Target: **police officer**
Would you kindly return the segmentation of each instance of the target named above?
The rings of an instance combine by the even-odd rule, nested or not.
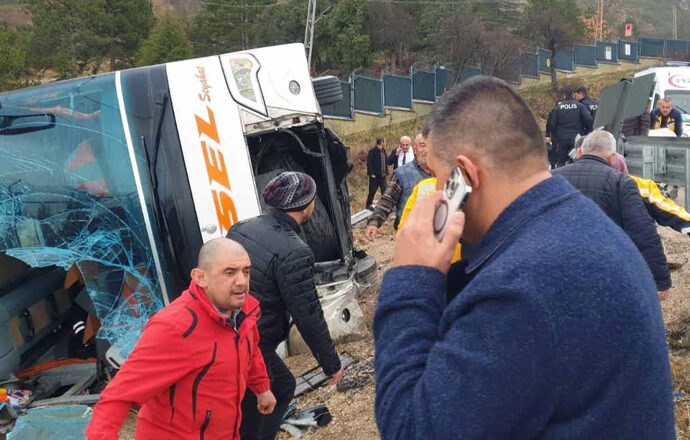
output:
[[[570,162],[569,153],[574,147],[575,137],[579,134],[587,134],[592,130],[593,120],[592,116],[587,108],[573,97],[572,89],[564,89],[562,92],[563,101],[556,106],[553,116],[549,122],[550,132],[552,137],[556,137],[555,152],[554,156],[555,162],[554,167],[560,167]]]
[[[589,111],[594,121],[598,108],[598,103],[588,95],[588,90],[584,87],[579,87],[575,89],[573,94],[576,100],[578,100],[582,104],[586,106]]]

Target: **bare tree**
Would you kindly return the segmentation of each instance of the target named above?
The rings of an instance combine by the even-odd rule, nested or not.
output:
[[[460,14],[454,14],[444,20],[441,26],[435,49],[437,59],[441,60],[450,68],[454,70],[454,74],[453,83],[459,81],[464,70],[471,66],[475,66],[480,60],[480,55],[483,48],[483,37],[487,31],[481,21],[476,18],[470,17]]]
[[[407,11],[400,7],[391,3],[369,3],[369,9],[370,29],[368,33],[375,50],[383,51],[386,58],[386,64],[392,68],[401,66],[408,50],[415,40],[416,30],[414,19]]]
[[[479,54],[479,60],[482,72],[484,74],[498,77],[508,81],[512,81],[519,77],[519,72],[522,55],[525,49],[525,45],[521,39],[507,32],[500,30],[495,30],[484,32],[482,40],[482,49]]]

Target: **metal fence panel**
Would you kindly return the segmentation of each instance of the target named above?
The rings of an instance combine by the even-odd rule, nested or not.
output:
[[[640,50],[640,56],[645,57],[663,57],[665,53],[665,40],[658,38],[644,37],[639,38]]]
[[[539,78],[539,56],[535,53],[524,53],[522,58],[521,73],[524,76],[534,78]]]
[[[440,96],[444,94],[445,90],[450,87],[453,79],[453,71],[442,67],[440,67],[435,69],[436,77],[436,81],[435,90],[436,96]]]
[[[618,52],[618,45],[617,43],[597,41],[597,61],[607,63],[619,63]]]
[[[560,70],[571,71],[575,71],[574,60],[574,54],[573,50],[563,50],[557,52],[555,59],[556,68]]]
[[[418,71],[416,70],[412,72],[413,92],[413,99],[423,101],[434,102],[435,98],[435,72]]]
[[[384,105],[387,107],[392,107],[408,109],[412,109],[412,87],[411,78],[402,76],[383,74],[384,94]]]
[[[380,114],[384,114],[383,93],[383,81],[366,77],[354,76],[354,111],[365,111]]]
[[[343,95],[343,99],[337,103],[322,107],[322,113],[326,116],[348,118],[352,118],[352,91],[350,82],[340,82]]]
[[[482,73],[481,68],[479,67],[471,66],[469,67],[465,67],[462,71],[460,77],[460,81],[464,81],[474,76],[481,75]]]
[[[551,51],[545,49],[539,48],[538,51],[539,64],[539,68],[540,72],[549,73],[551,72],[550,65],[551,61],[550,56],[551,58]]]
[[[619,40],[618,45],[619,52],[618,53],[619,59],[627,61],[638,62],[639,60],[639,43],[635,42]]]
[[[597,47],[588,45],[577,45],[575,49],[575,64],[578,65],[592,67],[597,67]]]
[[[688,52],[689,46],[688,41],[684,40],[665,40],[665,53],[667,57],[684,59]]]

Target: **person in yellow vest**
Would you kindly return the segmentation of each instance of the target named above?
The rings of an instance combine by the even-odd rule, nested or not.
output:
[[[436,192],[436,185],[437,179],[433,177],[420,181],[414,188],[403,209],[399,222],[398,231],[401,229],[410,212],[414,206],[418,198],[421,199]],[[452,261],[453,264],[461,259],[461,246],[458,242]]]
[[[653,180],[645,179],[629,174],[625,158],[621,155],[615,152],[615,158],[612,162],[612,166],[619,171],[627,174],[633,179],[637,186],[648,211],[658,225],[670,227],[677,231],[690,236],[690,214],[681,206],[677,204],[671,199],[665,196]]]
[[[631,175],[629,175],[636,183],[647,208],[654,220],[660,225],[670,227],[677,231],[690,236],[690,214],[682,207],[677,204],[671,199],[664,196],[656,183],[652,180],[644,179]]]

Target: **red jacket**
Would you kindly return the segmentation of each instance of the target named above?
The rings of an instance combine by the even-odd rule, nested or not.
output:
[[[135,439],[155,440],[160,439],[240,439],[241,403],[247,386],[256,394],[269,390],[270,385],[262,355],[258,348],[259,336],[256,324],[260,315],[259,302],[248,294],[238,319],[238,332],[234,330],[231,323],[213,307],[202,289],[193,282],[189,289],[171,304],[158,312],[149,320],[136,346],[114,379],[102,393],[85,434],[89,440],[115,440],[130,408],[134,405],[140,405]]]

